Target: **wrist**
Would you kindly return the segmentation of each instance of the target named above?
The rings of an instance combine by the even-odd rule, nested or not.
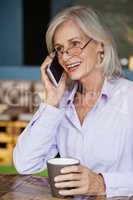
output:
[[[49,98],[48,97],[45,101],[46,104],[56,107],[58,107],[58,102],[57,104],[54,100],[53,102],[53,99]]]
[[[41,102],[43,102],[49,105],[56,107],[58,107],[58,103],[56,101],[55,103],[54,97],[52,98],[53,97],[48,97],[46,94],[46,92],[41,92],[40,91],[39,96],[41,100]]]

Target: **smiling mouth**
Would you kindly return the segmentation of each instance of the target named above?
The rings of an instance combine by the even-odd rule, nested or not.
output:
[[[81,62],[78,61],[78,62],[73,63],[66,65],[67,69],[68,73],[69,72],[73,71],[77,69],[81,63]]]

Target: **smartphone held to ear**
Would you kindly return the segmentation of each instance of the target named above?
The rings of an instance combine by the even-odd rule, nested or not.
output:
[[[60,83],[61,79],[63,75],[64,70],[62,66],[60,65],[58,61],[58,58],[55,54],[55,58],[54,56],[52,63],[49,65],[48,66],[46,70],[48,76],[51,81],[54,85],[54,86],[58,87]]]

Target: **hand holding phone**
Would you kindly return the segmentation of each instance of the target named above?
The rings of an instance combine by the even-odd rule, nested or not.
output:
[[[55,55],[51,64],[49,65],[48,66],[46,70],[48,76],[51,81],[54,85],[54,86],[58,87],[60,83],[61,79],[63,75],[63,71],[64,71],[63,67],[59,64],[57,55],[55,53]]]
[[[52,56],[47,56],[41,66],[41,79],[45,87],[43,92],[42,95],[42,100],[47,104],[58,107],[60,101],[62,97],[63,96],[66,89],[67,74],[65,73],[61,65],[60,68],[61,72],[59,75],[57,80],[52,74],[51,65],[53,70],[53,66],[55,70],[57,66],[57,70],[58,69],[57,65],[55,66],[55,59],[54,62]],[[55,79],[55,83],[53,80]],[[54,64],[52,64],[53,62]]]

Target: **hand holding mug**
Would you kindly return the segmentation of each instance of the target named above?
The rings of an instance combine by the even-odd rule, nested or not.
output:
[[[101,175],[97,174],[86,167],[85,167],[81,165],[72,165],[74,166],[69,166],[62,169],[61,170],[61,175],[56,176],[54,180],[55,180],[55,187],[59,189],[59,194],[64,196],[79,195],[105,195],[105,186],[103,178]],[[69,189],[67,188],[73,188],[71,189],[67,190]]]

